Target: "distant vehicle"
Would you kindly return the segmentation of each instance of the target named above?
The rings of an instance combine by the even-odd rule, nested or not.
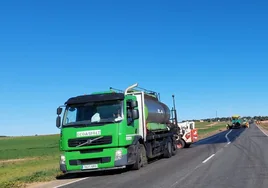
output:
[[[245,119],[243,119],[239,116],[241,115],[233,115],[231,118],[231,124],[227,124],[226,128],[229,129],[238,129],[243,127],[245,128],[249,128],[249,122]]]

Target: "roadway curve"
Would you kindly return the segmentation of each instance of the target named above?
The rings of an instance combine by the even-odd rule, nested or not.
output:
[[[138,171],[121,172],[112,172],[101,174],[83,174],[82,177],[86,177],[86,179],[60,187],[69,188],[82,188],[86,187],[95,188],[95,187],[102,188],[135,188],[139,187],[154,188],[187,188],[191,187],[200,188],[227,188],[250,188],[254,187],[263,188],[268,188],[268,137],[259,130],[255,125],[251,125],[249,129],[236,129],[225,131],[194,144],[191,148],[180,150],[177,155],[169,159],[163,159],[155,161]]]

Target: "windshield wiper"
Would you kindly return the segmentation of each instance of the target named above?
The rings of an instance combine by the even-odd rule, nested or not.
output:
[[[91,122],[90,125],[99,124],[97,125],[102,124],[113,123],[117,123],[114,121],[101,121],[99,122]]]

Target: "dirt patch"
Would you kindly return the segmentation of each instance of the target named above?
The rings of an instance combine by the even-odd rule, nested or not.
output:
[[[198,135],[198,140],[200,140],[214,135],[223,131],[225,130],[220,129],[218,130],[212,131],[206,134]]]
[[[209,126],[210,127],[215,125],[219,123],[217,122],[213,122],[215,123],[212,123],[205,126]]]
[[[259,126],[267,131],[268,131],[268,123],[261,123]]]
[[[267,136],[268,134],[268,122],[267,124],[263,124],[257,125],[256,126],[265,133],[266,133]]]
[[[45,182],[40,182],[28,184],[25,186],[28,188],[50,188],[63,185],[66,184],[72,184],[70,183],[74,182],[88,178],[86,177],[84,178],[75,178],[60,180],[56,180]]]
[[[22,159],[12,159],[4,160],[0,160],[0,164],[10,163],[15,162],[20,162],[24,161],[33,160],[37,158],[24,158]]]
[[[26,187],[29,188],[36,188],[41,187],[41,186],[46,184],[48,182],[35,182],[37,183],[26,184]]]

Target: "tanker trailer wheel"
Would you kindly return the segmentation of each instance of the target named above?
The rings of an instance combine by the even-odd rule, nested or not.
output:
[[[165,145],[164,156],[165,158],[169,158],[172,157],[172,143],[171,139],[168,139]]]

